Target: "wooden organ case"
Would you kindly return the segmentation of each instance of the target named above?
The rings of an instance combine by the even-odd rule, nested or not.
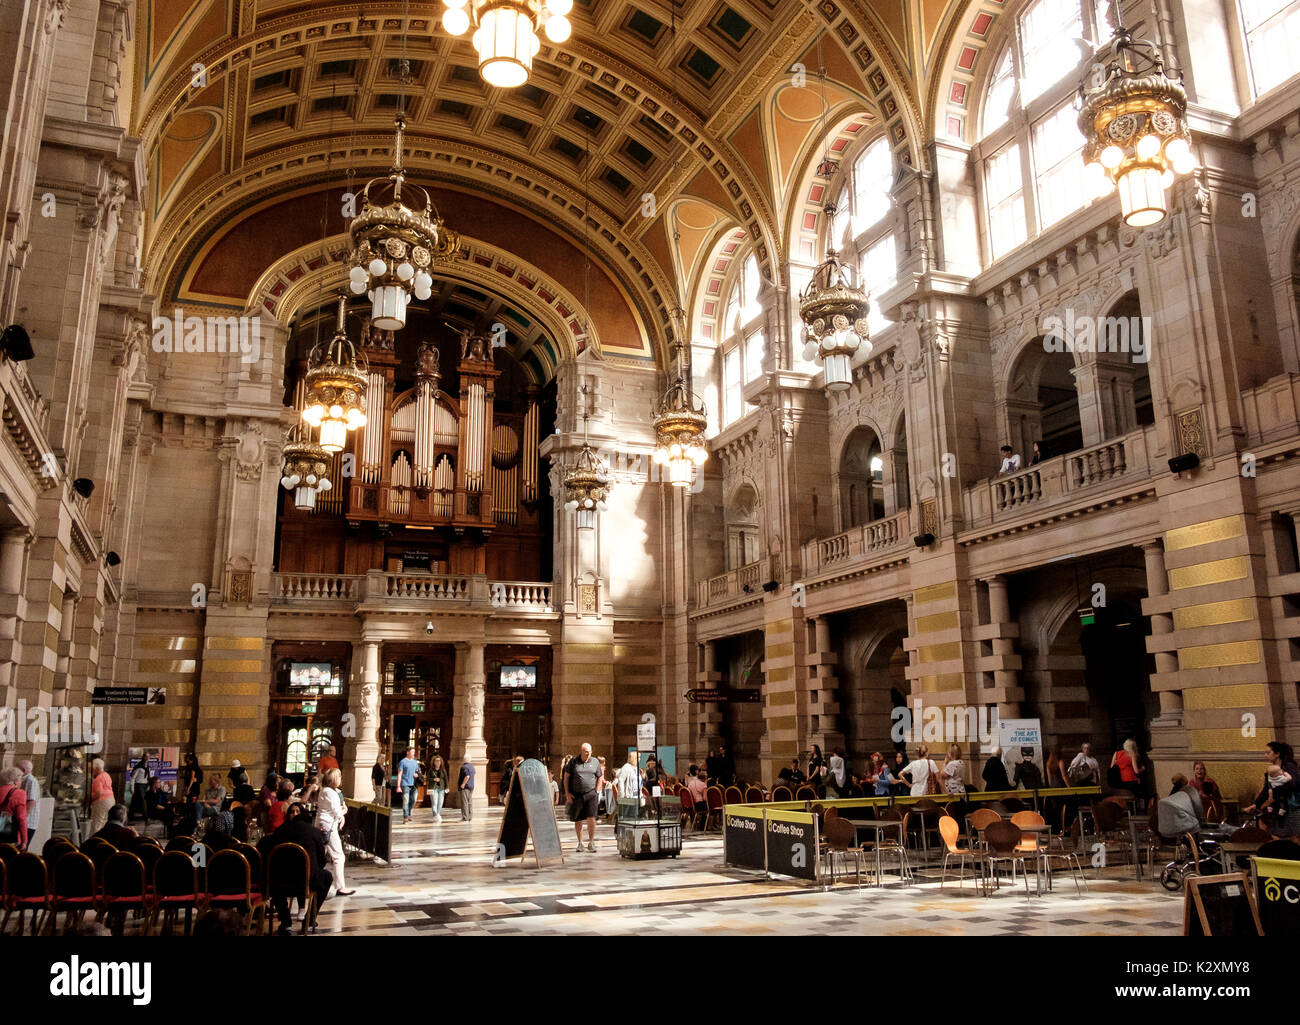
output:
[[[485,574],[494,579],[510,581],[549,580],[551,572],[550,501],[547,482],[540,477],[538,454],[544,412],[541,394],[504,349],[493,347],[490,336],[467,332],[419,332],[412,323],[400,336],[375,329],[365,319],[358,351],[368,365],[367,424],[350,435],[346,451],[333,458],[333,489],[312,513],[302,512],[281,499],[279,572],[362,574],[372,569],[401,573]]]

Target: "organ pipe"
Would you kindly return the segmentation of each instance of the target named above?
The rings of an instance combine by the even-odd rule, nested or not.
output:
[[[374,484],[380,482],[383,459],[383,412],[385,408],[385,391],[386,381],[383,373],[372,371],[369,375],[366,398],[366,408],[372,411],[367,423],[362,429],[362,455],[361,476],[362,482]]]
[[[439,459],[433,475],[433,511],[435,516],[444,517],[452,517],[454,510],[455,471],[450,457],[444,453]]]
[[[427,340],[420,346],[416,358],[416,383],[415,450],[414,480],[417,487],[426,488],[432,483],[434,460],[435,433],[435,396],[439,379],[439,350]]]
[[[537,402],[534,400],[529,403],[524,422],[524,434],[522,462],[522,493],[524,502],[534,502],[537,498],[538,476],[538,465],[537,454],[539,443],[539,410]]]
[[[485,390],[482,384],[472,382],[468,389],[468,408],[466,467],[465,483],[467,492],[482,492],[484,474],[485,424]]]
[[[394,459],[392,464],[390,498],[389,503],[391,512],[396,515],[403,516],[409,515],[411,501],[412,469],[406,453],[400,450]]]

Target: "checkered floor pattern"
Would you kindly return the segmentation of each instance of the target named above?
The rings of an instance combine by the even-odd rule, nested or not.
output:
[[[345,881],[357,894],[329,899],[319,916],[319,935],[414,935],[418,934],[495,935],[725,934],[730,935],[1176,935],[1181,931],[1182,899],[1148,880],[1136,881],[1131,865],[1088,870],[1090,888],[1080,896],[1066,873],[1058,873],[1053,890],[1027,897],[1023,883],[1003,886],[986,899],[969,879],[960,890],[951,877],[941,890],[937,869],[918,871],[916,882],[905,886],[888,875],[886,887],[858,886],[851,880],[828,889],[724,867],[721,837],[716,833],[687,833],[679,859],[628,861],[616,854],[612,826],[598,826],[595,853],[576,853],[572,825],[560,822],[565,865],[539,870],[528,860],[492,865],[501,811],[495,808],[465,824],[455,814],[434,825],[425,811],[410,825],[394,827],[393,864],[349,862]]]

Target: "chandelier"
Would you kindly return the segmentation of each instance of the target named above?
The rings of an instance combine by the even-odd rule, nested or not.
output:
[[[1166,192],[1178,176],[1189,174],[1196,169],[1186,117],[1187,95],[1180,81],[1166,73],[1158,45],[1148,40],[1135,41],[1120,19],[1120,5],[1116,4],[1117,32],[1079,88],[1081,104],[1078,123],[1084,138],[1085,184],[1093,197],[1105,196],[1113,187],[1118,189],[1124,223],[1134,227],[1145,227],[1163,221],[1168,211]]]
[[[704,405],[695,401],[690,381],[690,374],[683,356],[685,329],[683,311],[679,308],[674,312],[680,326],[675,347],[675,379],[655,408],[654,417],[656,444],[653,459],[656,464],[667,466],[668,480],[673,486],[686,487],[692,483],[694,468],[703,464],[709,456],[703,442],[707,421]]]
[[[326,453],[337,453],[344,449],[348,433],[366,424],[365,393],[368,383],[367,375],[357,366],[354,348],[346,333],[346,294],[340,294],[338,303],[337,328],[333,338],[321,352],[320,345],[314,346],[308,358],[309,367],[305,377],[306,390],[302,419],[311,426],[320,428],[320,446]]]
[[[851,362],[856,353],[869,354],[872,348],[868,335],[869,298],[866,291],[852,282],[852,269],[840,261],[834,249],[829,249],[826,258],[814,271],[811,281],[800,295],[799,312],[805,326],[806,343],[803,354],[805,361],[820,359],[824,367],[825,388],[832,390],[844,390],[852,383]],[[833,207],[828,207],[828,218],[833,212]]]
[[[566,498],[565,509],[576,514],[576,524],[579,529],[591,529],[595,527],[597,514],[605,511],[610,484],[606,466],[596,455],[588,442],[588,426],[589,414],[584,411],[584,443],[576,462],[565,474],[563,480]],[[581,392],[585,399],[588,389],[584,385]]]
[[[444,0],[446,7],[442,20],[443,26],[450,35],[461,36],[473,26],[472,42],[478,55],[480,75],[487,84],[502,88],[513,88],[524,84],[528,79],[534,58],[540,49],[539,30],[543,30],[550,41],[559,44],[569,39],[573,28],[567,17],[573,6],[573,0]]]
[[[430,297],[433,280],[430,270],[435,260],[452,255],[459,246],[459,235],[446,229],[441,217],[437,216],[427,190],[416,187],[423,198],[423,207],[416,211],[402,202],[402,190],[407,177],[403,166],[404,118],[399,114],[395,120],[394,164],[387,178],[370,180],[363,191],[363,208],[351,221],[348,229],[351,245],[349,279],[352,294],[366,294],[372,303],[372,325],[382,330],[396,331],[404,327],[411,294],[423,302]],[[387,182],[388,202],[383,204],[385,186]]]
[[[293,492],[295,508],[304,511],[315,509],[318,494],[330,491],[333,486],[328,478],[329,457],[324,448],[309,438],[305,440],[294,440],[287,443],[283,448],[284,464],[281,485],[287,490]]]

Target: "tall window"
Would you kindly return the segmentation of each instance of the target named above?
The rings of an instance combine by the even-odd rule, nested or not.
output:
[[[869,290],[871,297],[870,325],[873,332],[889,324],[880,311],[877,298],[897,282],[897,256],[893,227],[891,191],[894,178],[893,154],[887,138],[880,137],[866,147],[845,169],[843,185],[836,203],[837,211],[827,242],[835,247],[843,263],[857,269],[863,286]]]
[[[1091,199],[1082,182],[1082,137],[1073,103],[1082,65],[1091,58],[1091,51],[1111,37],[1111,30],[1105,19],[1106,0],[1035,0],[1024,7],[1015,23],[1013,37],[994,65],[985,93],[982,114],[983,139],[976,151],[982,175],[989,259],[997,260],[1038,233],[1084,206]]]
[[[756,257],[751,251],[743,261],[728,295],[720,330],[721,424],[724,428],[742,417],[747,411],[743,396],[744,385],[761,374],[766,345],[761,322],[762,308],[759,298],[762,280]]]
[[[1296,55],[1300,48],[1300,0],[1239,0],[1241,17],[1245,36],[1253,93],[1258,96],[1287,80],[1300,70]]]

